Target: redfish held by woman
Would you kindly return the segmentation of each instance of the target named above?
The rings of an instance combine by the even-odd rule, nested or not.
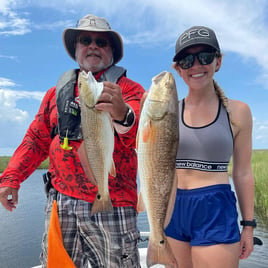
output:
[[[146,98],[141,112],[137,140],[138,164],[138,169],[141,187],[141,194],[147,213],[149,223],[150,231],[149,243],[147,253],[147,266],[150,267],[156,264],[163,264],[167,267],[177,268],[176,260],[167,241],[164,231],[165,224],[168,223],[173,206],[176,187],[177,183],[175,166],[178,140],[178,99],[176,87],[174,79],[171,73],[167,72],[163,72],[153,78],[151,87]],[[141,203],[139,199],[138,210]]]
[[[97,185],[98,191],[91,210],[91,215],[101,211],[112,211],[113,207],[109,193],[108,182],[109,173],[113,176],[115,176],[115,168],[113,160],[114,142],[114,132],[110,115],[108,112],[102,111],[98,111],[95,107],[102,92],[103,88],[103,83],[97,82],[91,72],[86,73],[84,71],[79,74],[78,80],[79,90],[79,96],[81,111],[81,123],[83,138],[83,142],[79,149],[79,154],[81,163],[88,178],[93,183]]]

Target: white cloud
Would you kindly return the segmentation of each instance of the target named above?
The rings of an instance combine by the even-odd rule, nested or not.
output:
[[[261,121],[254,118],[253,131],[253,135],[255,138],[256,146],[254,147],[262,149],[265,144],[267,144],[268,136],[268,120],[263,120]],[[265,149],[267,149],[266,147]]]
[[[7,78],[0,77],[0,88],[3,87],[8,87],[15,86],[15,85],[14,81],[11,80]]]
[[[23,124],[23,122],[27,121],[29,117],[29,113],[25,110],[21,109],[17,107],[17,103],[19,100],[32,99],[36,100],[41,101],[44,95],[44,92],[23,91],[19,91],[1,88],[1,78],[0,80],[0,104],[1,102],[0,111],[0,122],[16,122],[19,124]],[[5,85],[15,85],[13,84],[15,83],[10,80],[6,79]],[[2,77],[2,81],[4,80]]]
[[[17,6],[19,6],[24,3],[19,1],[9,0],[1,0],[0,5],[0,16],[1,14],[0,23],[0,36],[21,35],[23,35],[29,32],[30,32],[30,24],[29,19],[25,18],[22,18],[20,14],[16,11],[15,11]]]
[[[67,27],[74,27],[74,21],[72,20],[60,20],[56,21],[47,23],[42,23],[42,22],[33,26],[34,29],[39,30],[45,30],[54,31],[59,29],[63,29]]]
[[[2,55],[0,53],[0,58],[8,59],[13,60],[15,60],[16,62],[17,58],[16,56],[12,56]]]
[[[21,108],[26,103],[30,100],[31,102],[36,101],[40,103],[44,95],[44,92],[32,91],[21,91],[9,89],[19,87],[16,83],[10,79],[1,77],[0,80],[0,104],[1,102],[0,111],[1,137],[0,142],[0,155],[10,155],[14,152],[15,148],[19,145],[29,125],[32,120],[32,115],[29,111],[30,107],[27,106],[25,109]]]

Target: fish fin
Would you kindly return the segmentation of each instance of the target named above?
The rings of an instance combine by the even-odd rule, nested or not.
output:
[[[151,121],[149,120],[145,122],[144,127],[142,132],[142,136],[143,142],[147,142],[149,138],[151,130]]]
[[[89,163],[87,154],[85,146],[84,141],[83,141],[77,151],[81,164],[82,167],[87,177],[92,184],[97,185],[97,183],[92,170]]]
[[[116,170],[115,165],[113,160],[112,158],[111,168],[109,173],[112,177],[116,177]]]
[[[140,103],[139,117],[141,117],[142,110],[144,105],[144,103],[148,95],[148,92],[144,92],[141,100]],[[139,132],[138,130],[136,137],[136,148],[138,151],[138,146],[140,135],[139,136]]]
[[[177,175],[175,167],[174,169],[174,177],[171,190],[169,199],[166,214],[164,224],[164,228],[166,228],[166,227],[170,221],[172,216],[175,202],[176,197],[177,185]]]
[[[171,248],[166,239],[162,241],[159,241],[159,245],[154,245],[154,244],[150,242],[150,238],[149,241],[147,252],[147,260],[146,258],[147,267],[150,267],[156,264],[161,264],[168,268],[178,268],[177,262],[172,252]]]
[[[137,131],[136,138],[136,150],[138,150],[139,138],[139,131]]]
[[[140,191],[138,197],[137,209],[138,213],[146,211],[146,207],[143,199],[142,194]]]
[[[109,173],[111,176],[115,178],[116,176],[116,169],[115,164],[113,158],[112,160],[111,167]],[[113,123],[113,121],[110,115],[108,115],[109,117],[109,119],[112,131],[113,131],[113,135],[115,133],[115,129]]]
[[[113,208],[112,202],[111,201],[110,196],[109,194],[102,196],[101,196],[98,192],[93,203],[91,210],[91,216],[99,212],[112,212]]]
[[[142,98],[140,102],[140,109],[139,114],[141,114],[144,104],[145,101],[147,97],[149,92],[147,90],[145,93],[144,91]]]

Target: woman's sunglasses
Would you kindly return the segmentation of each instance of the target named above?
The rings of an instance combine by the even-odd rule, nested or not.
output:
[[[99,38],[93,39],[89,36],[81,36],[79,37],[78,37],[77,41],[81,44],[85,46],[88,46],[94,41],[97,46],[101,48],[103,48],[107,46],[109,42],[107,39],[103,38]]]
[[[194,63],[196,56],[198,60],[201,65],[207,65],[212,63],[216,55],[218,58],[219,54],[218,51],[209,52],[203,51],[200,52],[196,53],[193,53],[185,55],[176,61],[179,66],[183,69],[187,69],[191,68],[194,64]]]

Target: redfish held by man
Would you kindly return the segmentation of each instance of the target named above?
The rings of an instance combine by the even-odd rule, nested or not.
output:
[[[157,264],[162,264],[173,268],[177,267],[176,260],[167,241],[164,231],[165,224],[167,224],[171,215],[174,203],[174,198],[177,187],[176,171],[175,167],[178,139],[178,99],[176,87],[174,79],[171,73],[167,72],[163,72],[152,78],[152,84],[144,103],[140,116],[137,140],[138,169],[141,187],[141,194],[147,214],[150,230],[149,244],[147,251],[147,268]],[[138,210],[141,203],[139,199]]]
[[[98,111],[95,107],[103,90],[103,83],[97,82],[91,72],[82,71],[79,75],[78,80],[79,96],[81,111],[81,124],[83,137],[83,141],[78,151],[81,163],[88,178],[92,183],[97,185],[98,191],[91,210],[91,215],[103,211],[111,212],[113,208],[109,193],[108,182],[109,173],[113,176],[115,176],[115,168],[113,160],[114,142],[114,132],[111,118],[109,113],[104,111]]]

